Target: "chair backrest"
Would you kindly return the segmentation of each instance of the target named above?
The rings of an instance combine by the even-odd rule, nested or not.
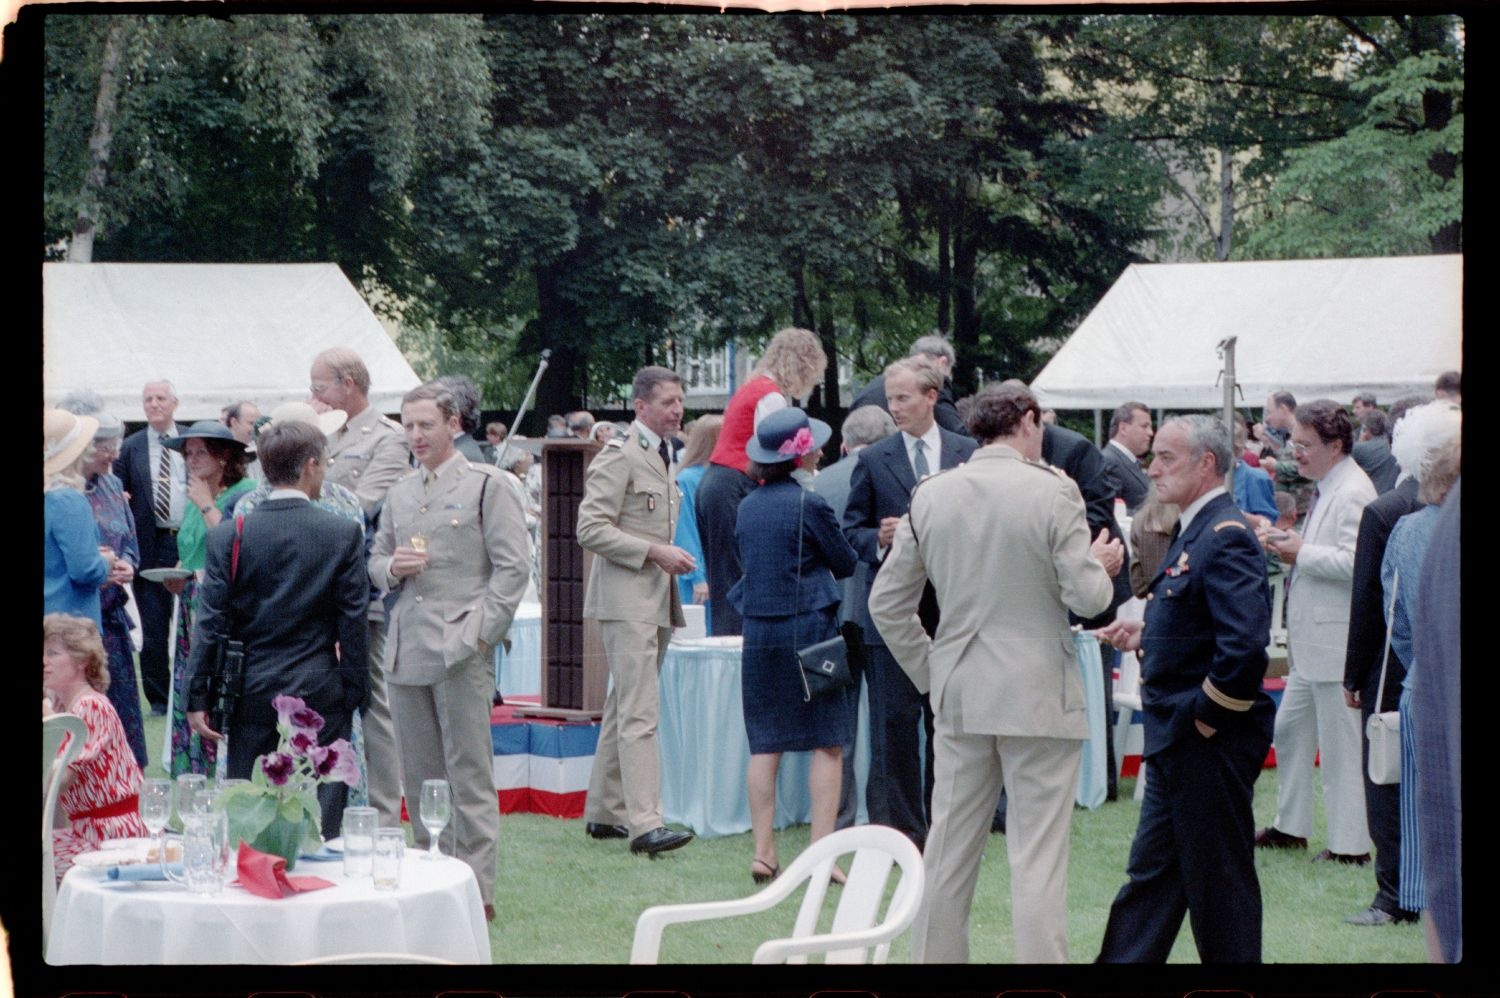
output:
[[[59,773],[82,753],[88,734],[84,721],[75,715],[63,713],[44,718],[42,724],[43,809],[41,830],[43,863],[42,870],[43,939],[45,944],[56,899],[56,876],[52,837],[55,811],[60,789]],[[66,737],[67,746],[62,746]]]
[[[809,845],[780,876],[793,885],[806,878],[808,885],[790,938],[764,942],[754,953],[754,963],[806,963],[807,952],[825,952],[825,963],[886,963],[891,940],[910,926],[924,890],[925,874],[920,852],[903,833],[883,825],[859,825],[837,831]],[[809,949],[796,943],[813,940],[836,860],[851,850],[854,854],[826,939],[827,945]],[[893,868],[900,866],[900,877],[881,928],[886,930],[883,940],[873,945],[837,946],[840,936],[875,928]]]
[[[1140,661],[1135,652],[1123,652],[1119,658],[1119,675],[1114,684],[1113,691],[1114,706],[1139,709],[1140,699]]]

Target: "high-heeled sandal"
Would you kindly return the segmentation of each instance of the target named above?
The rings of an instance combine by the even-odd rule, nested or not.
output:
[[[779,866],[758,858],[753,858],[751,865],[751,875],[754,882],[758,884],[763,884],[775,879],[781,873]]]

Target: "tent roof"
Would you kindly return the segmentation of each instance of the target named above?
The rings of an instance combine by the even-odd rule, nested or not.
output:
[[[396,412],[402,395],[420,381],[369,307],[336,264],[234,264],[60,263],[43,264],[44,396],[49,403],[80,387],[99,391],[109,412],[125,420],[142,421],[141,389],[150,379],[170,379],[179,398],[178,421],[217,418],[223,406],[241,399],[253,400],[265,411],[285,401],[307,399],[310,362],[323,348],[350,345],[368,365],[372,380],[370,400],[379,411]]]
[[[1300,400],[1325,397],[1345,402],[1357,391],[1372,391],[1383,404],[1405,395],[1430,392],[1438,374],[1462,366],[1462,255],[1431,255],[1414,257],[1131,265],[1035,379],[1031,387],[1048,407],[1111,409],[1130,398],[1156,408],[1219,408],[1223,401],[1217,344],[1236,336],[1235,364],[1244,404],[1259,407],[1270,392],[1285,388]]]

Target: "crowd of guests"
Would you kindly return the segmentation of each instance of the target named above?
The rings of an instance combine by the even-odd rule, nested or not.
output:
[[[664,826],[660,798],[657,673],[683,605],[703,604],[710,634],[741,635],[754,881],[776,878],[775,783],[782,752],[811,751],[812,838],[853,823],[860,809],[851,760],[861,683],[869,694],[871,763],[863,804],[870,821],[902,830],[928,857],[930,885],[913,947],[919,961],[963,961],[979,854],[987,832],[1007,832],[1018,959],[1066,961],[1067,816],[1087,731],[1070,627],[1098,631],[1108,678],[1118,654],[1143,656],[1148,788],[1140,827],[1100,960],[1161,961],[1186,915],[1205,961],[1260,959],[1255,847],[1308,848],[1315,756],[1320,758],[1329,832],[1320,860],[1364,866],[1375,851],[1376,897],[1353,925],[1428,919],[1435,959],[1459,957],[1456,740],[1456,546],[1460,417],[1456,375],[1438,380],[1438,400],[1403,399],[1383,410],[1365,393],[1352,406],[1271,393],[1261,421],[1176,416],[1157,427],[1146,404],[1126,401],[1112,414],[1102,449],[1057,423],[1021,382],[1004,382],[955,400],[950,343],[926,336],[864,388],[841,427],[839,458],[820,468],[833,429],[797,406],[822,380],[828,360],[812,331],[778,332],[723,412],[684,424],[682,379],[666,368],[642,368],[631,387],[632,423],[597,421],[585,410],[549,417],[546,436],[595,442],[577,525],[577,542],[595,554],[583,612],[598,621],[611,676],[585,809],[587,834],[652,855],[686,846],[692,834]],[[488,733],[493,653],[537,579],[541,473],[530,446],[497,421],[480,428],[479,394],[467,377],[442,377],[405,395],[398,424],[370,407],[368,371],[354,352],[336,347],[313,359],[309,398],[262,414],[250,400],[226,406],[220,419],[177,425],[174,386],[155,380],[142,390],[145,428],[127,437],[93,392],[78,391],[44,414],[44,708],[82,715],[91,736],[64,789],[58,871],[125,821],[148,758],[139,703],[171,718],[169,772],[247,772],[275,725],[253,701],[293,690],[328,719],[327,737],[354,737],[365,776],[353,797],[399,824],[402,782],[447,778],[455,807],[444,843],[473,867],[492,918],[498,826]],[[1257,832],[1250,823],[1250,789],[1273,736],[1271,703],[1262,691],[1273,606],[1284,605],[1290,670],[1273,726],[1280,772],[1276,821]],[[1402,778],[1395,787],[1369,781],[1364,723],[1375,710],[1401,712]],[[233,639],[246,642],[246,702],[222,732],[210,724],[216,656]],[[843,636],[855,684],[815,697],[800,678],[796,650]],[[346,799],[324,799],[323,833],[336,835]],[[128,592],[139,616],[141,689],[136,686]]]

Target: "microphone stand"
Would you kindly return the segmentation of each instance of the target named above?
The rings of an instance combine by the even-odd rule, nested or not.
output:
[[[548,367],[551,349],[542,349],[540,357],[539,365],[511,425],[511,432],[507,434],[506,439],[501,449],[497,454],[495,460],[496,465],[503,465],[503,461],[510,448],[512,439],[519,430],[520,424],[531,403],[542,375]]]

